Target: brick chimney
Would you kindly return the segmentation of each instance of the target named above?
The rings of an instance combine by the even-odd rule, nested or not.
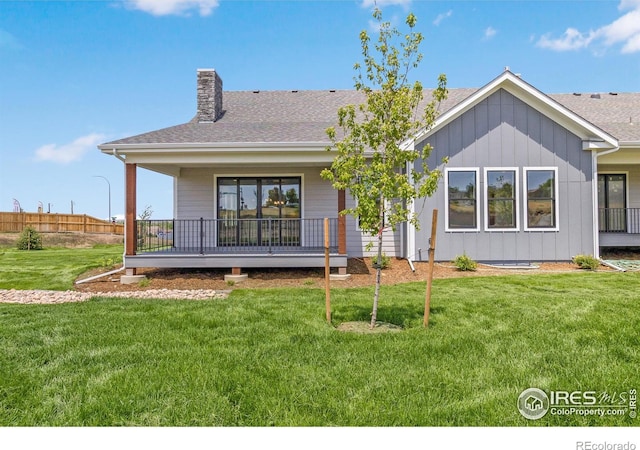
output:
[[[221,79],[214,69],[197,69],[197,119],[199,123],[210,123],[214,122],[220,118],[222,114],[223,92],[223,84]]]

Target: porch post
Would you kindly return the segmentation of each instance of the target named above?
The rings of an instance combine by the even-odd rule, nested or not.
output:
[[[136,193],[137,189],[136,178],[136,174],[137,164],[125,164],[125,255],[135,255],[135,234],[136,206]],[[135,275],[135,269],[127,269],[127,271],[132,270],[133,272],[127,275]]]

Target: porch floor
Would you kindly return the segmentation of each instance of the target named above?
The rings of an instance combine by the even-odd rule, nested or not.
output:
[[[178,248],[172,247],[158,249],[125,256],[125,267],[130,268],[232,268],[236,267],[245,268],[282,268],[323,267],[325,263],[324,247],[251,246],[243,247],[228,247],[206,247],[200,248],[182,247]],[[347,267],[347,254],[338,254],[337,249],[330,249],[330,267]]]

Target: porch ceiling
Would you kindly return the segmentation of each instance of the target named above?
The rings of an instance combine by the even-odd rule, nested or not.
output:
[[[640,164],[640,144],[638,147],[622,148],[615,152],[603,155],[598,158],[598,165],[607,164]]]

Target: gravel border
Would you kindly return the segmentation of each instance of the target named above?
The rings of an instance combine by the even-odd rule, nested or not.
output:
[[[227,290],[209,290],[205,289],[195,290],[182,290],[154,289],[142,291],[114,292],[89,292],[67,291],[29,290],[0,290],[0,303],[39,304],[57,304],[75,302],[83,302],[95,297],[150,299],[200,300],[226,299],[231,291]]]

